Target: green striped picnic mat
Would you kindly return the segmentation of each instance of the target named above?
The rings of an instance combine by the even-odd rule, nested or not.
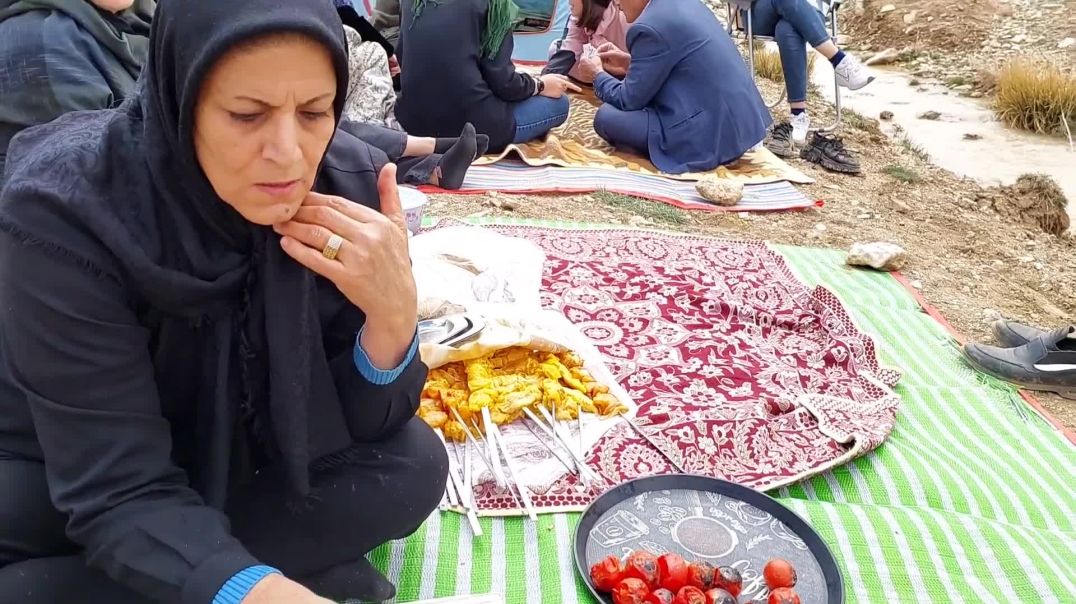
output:
[[[845,268],[843,252],[776,246],[805,284],[823,284],[839,294],[863,330],[876,334],[883,361],[906,372],[897,390],[904,400],[895,431],[880,449],[839,469],[770,494],[809,520],[833,550],[846,578],[848,603],[1076,603],[1076,449],[1005,385],[974,373],[960,361],[959,350],[942,326],[925,314],[904,288],[889,275]],[[503,592],[509,604],[589,603],[593,600],[575,578],[570,545],[578,514],[544,515],[536,524],[522,518],[482,519],[485,537],[473,540],[465,521],[450,513],[436,514],[410,539],[387,544],[371,554],[372,561],[399,585],[398,602],[466,593]]]

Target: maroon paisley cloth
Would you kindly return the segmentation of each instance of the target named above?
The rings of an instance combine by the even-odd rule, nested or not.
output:
[[[762,242],[734,241],[633,230],[586,230],[520,226],[497,226],[498,232],[534,241],[546,254],[542,295],[544,307],[559,310],[599,348],[609,368],[640,408],[635,422],[662,451],[657,449],[624,424],[617,425],[589,453],[588,462],[607,483],[584,488],[568,475],[532,497],[540,509],[580,510],[609,486],[637,477],[678,471],[665,459],[670,456],[687,472],[721,478],[759,489],[775,488],[840,465],[878,446],[891,432],[900,400],[888,389],[900,378],[896,371],[880,367],[872,339],[858,330],[837,298],[825,288],[810,289],[798,281],[779,254]],[[477,487],[476,500],[483,511],[507,515],[519,509],[517,502],[490,482]]]

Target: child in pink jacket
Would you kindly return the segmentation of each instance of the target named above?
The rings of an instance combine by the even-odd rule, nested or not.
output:
[[[543,72],[567,75],[576,80],[588,84],[592,83],[592,78],[580,74],[576,64],[580,57],[595,55],[600,47],[610,44],[623,51],[627,51],[626,36],[629,25],[616,0],[570,0],[571,15],[565,37],[553,43],[550,48],[550,58]]]

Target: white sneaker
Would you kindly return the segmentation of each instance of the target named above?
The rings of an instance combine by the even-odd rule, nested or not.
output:
[[[799,145],[803,145],[806,141],[810,125],[810,119],[806,111],[795,115],[791,115],[789,121],[792,126],[792,139],[794,144]]]
[[[859,59],[850,54],[846,54],[839,64],[834,68],[838,85],[853,90],[857,90],[871,83],[875,78],[863,64]]]

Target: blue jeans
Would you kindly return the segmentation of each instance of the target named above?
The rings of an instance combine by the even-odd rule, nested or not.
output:
[[[649,159],[648,141],[649,127],[648,111],[645,109],[633,111],[623,111],[608,104],[603,104],[598,110],[594,120],[594,129],[599,136],[611,145],[617,148],[631,151]]]
[[[554,99],[543,96],[534,96],[518,103],[513,108],[513,113],[516,124],[516,129],[513,143],[524,143],[538,138],[544,135],[554,128],[564,123],[568,118],[570,102],[567,96]]]
[[[807,0],[757,0],[752,7],[752,28],[754,34],[773,37],[778,45],[789,103],[805,102],[808,82],[806,44],[816,47],[831,39],[825,25],[825,17]]]

